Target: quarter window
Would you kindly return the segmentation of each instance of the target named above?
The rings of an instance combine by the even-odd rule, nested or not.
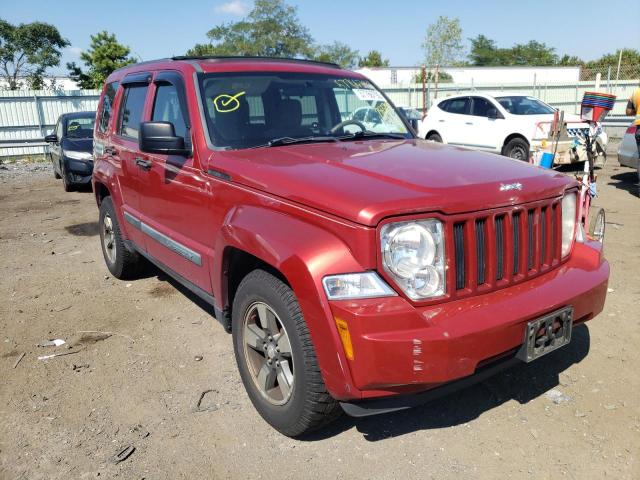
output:
[[[148,88],[147,84],[142,86],[132,86],[125,89],[124,96],[120,113],[120,125],[118,133],[123,136],[137,139],[140,125],[142,118],[145,100]]]
[[[152,120],[169,122],[173,124],[176,136],[186,137],[186,124],[180,104],[177,90],[175,86],[170,84],[162,84],[157,86],[153,110]]]
[[[112,113],[114,101],[119,84],[119,82],[112,82],[106,87],[103,99],[102,109],[100,113],[98,125],[98,131],[102,133],[106,133]]]

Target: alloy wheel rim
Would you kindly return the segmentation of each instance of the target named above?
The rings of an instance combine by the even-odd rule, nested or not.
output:
[[[103,221],[103,244],[105,253],[109,262],[113,264],[115,262],[116,252],[115,234],[113,228],[113,222],[109,214],[105,214]]]
[[[285,405],[289,400],[293,392],[294,380],[294,366],[289,337],[283,324],[277,315],[270,306],[263,302],[253,302],[246,311],[242,327],[242,337],[244,356],[251,378],[261,395],[272,405]]]
[[[517,146],[512,149],[511,155],[511,159],[512,158],[519,160],[524,160],[526,155],[524,149],[521,147]]]

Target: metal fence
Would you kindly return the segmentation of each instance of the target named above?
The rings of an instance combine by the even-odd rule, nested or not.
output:
[[[100,92],[96,90],[54,91],[42,91],[20,90],[18,91],[0,91],[0,157],[32,155],[42,154],[46,147],[43,141],[44,136],[52,131],[60,115],[64,113],[95,110],[97,108]]]
[[[35,155],[44,153],[47,145],[43,143],[44,136],[52,131],[59,115],[63,113],[96,109],[99,98],[99,90],[69,91],[0,91],[0,157]],[[437,87],[431,82],[426,83],[424,93],[422,84],[414,84],[406,86],[388,85],[380,86],[397,105],[421,109],[430,107],[436,99],[457,94],[479,92],[497,95],[522,94],[531,95],[539,98],[547,103],[568,113],[579,114],[580,102],[585,91],[596,89],[596,80],[568,83],[539,83],[505,84],[497,82],[490,84],[466,84],[440,83]],[[608,76],[601,76],[598,90],[612,93],[617,95],[615,107],[611,113],[612,117],[624,115],[627,101],[639,83],[638,79],[615,80]]]
[[[551,105],[568,113],[580,114],[580,104],[584,92],[596,90],[596,81],[581,81],[570,83],[553,83],[501,84],[497,83],[487,84],[465,84],[443,83],[436,88],[434,84],[429,82],[425,86],[425,92],[423,97],[423,85],[415,84],[407,86],[380,86],[395,104],[421,109],[430,107],[435,100],[464,93],[484,93],[498,96],[513,94],[521,94],[534,96]],[[640,80],[621,80],[607,84],[606,80],[601,80],[598,91],[613,93],[617,96],[614,110],[609,114],[613,116],[625,115],[625,107],[634,89],[640,85]]]

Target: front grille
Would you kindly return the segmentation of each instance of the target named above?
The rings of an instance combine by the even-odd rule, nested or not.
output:
[[[456,218],[453,223],[453,243],[454,251],[451,259],[455,276],[455,289],[453,296],[458,297],[499,288],[530,278],[553,268],[560,263],[560,215],[559,200],[550,200],[527,205],[473,214],[464,219]]]

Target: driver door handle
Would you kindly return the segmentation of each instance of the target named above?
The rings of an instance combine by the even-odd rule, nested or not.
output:
[[[465,122],[466,125],[473,125],[473,122]]]
[[[152,166],[152,162],[150,160],[146,160],[140,157],[136,157],[135,160],[136,165],[137,165],[141,168],[146,171],[150,170]]]
[[[114,148],[112,147],[105,147],[104,149],[104,153],[108,155],[113,156],[118,155],[118,151]]]

